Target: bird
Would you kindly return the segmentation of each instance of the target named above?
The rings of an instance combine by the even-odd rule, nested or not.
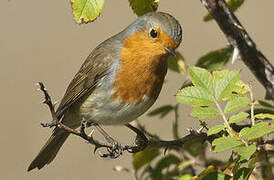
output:
[[[161,90],[168,67],[168,57],[171,55],[176,56],[175,51],[182,41],[182,28],[178,20],[168,13],[162,12],[150,12],[139,17],[132,23],[119,33],[104,41],[92,50],[70,83],[56,111],[56,116],[65,125],[73,129],[79,128],[82,120],[101,126],[112,125],[124,125],[134,120],[146,112],[155,102]],[[70,133],[61,128],[56,127],[53,131],[49,139],[28,167],[28,171],[36,168],[41,169],[47,164],[51,163],[70,134]]]

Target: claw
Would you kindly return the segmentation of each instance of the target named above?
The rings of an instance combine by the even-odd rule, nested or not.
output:
[[[168,147],[167,146],[164,150],[164,155],[166,155],[168,151]]]
[[[96,145],[95,147],[93,152],[95,155],[96,151],[99,149]]]

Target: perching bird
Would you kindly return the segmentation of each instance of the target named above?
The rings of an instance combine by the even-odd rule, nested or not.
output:
[[[99,125],[124,125],[134,120],[148,110],[156,100],[161,90],[165,76],[167,72],[167,60],[169,55],[175,55],[175,50],[181,42],[182,36],[182,30],[178,21],[169,14],[161,12],[152,12],[144,15],[138,18],[131,24],[121,32],[108,39],[95,48],[87,58],[69,85],[61,102],[56,112],[58,119],[62,119],[62,123],[74,129],[79,127],[82,120]],[[36,168],[40,169],[53,160],[70,133],[62,129],[57,127],[49,139],[29,166],[28,171]]]

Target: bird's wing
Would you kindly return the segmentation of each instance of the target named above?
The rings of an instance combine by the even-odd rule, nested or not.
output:
[[[105,75],[106,75],[108,69],[111,65],[114,56],[114,52],[113,48],[105,48],[104,43],[103,43],[93,50],[89,56],[87,58],[69,85],[61,102],[56,112],[58,119],[62,117],[64,112],[74,103],[80,98],[85,95],[92,92],[92,91],[96,86],[98,78],[99,79]]]

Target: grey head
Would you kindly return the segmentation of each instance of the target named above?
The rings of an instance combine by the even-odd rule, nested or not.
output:
[[[182,40],[182,29],[180,24],[174,17],[167,13],[161,12],[150,12],[138,18],[123,31],[122,30],[121,35],[125,37],[137,31],[139,31],[143,29],[150,29],[154,27],[156,25],[162,29],[165,33],[177,43],[180,44]]]

